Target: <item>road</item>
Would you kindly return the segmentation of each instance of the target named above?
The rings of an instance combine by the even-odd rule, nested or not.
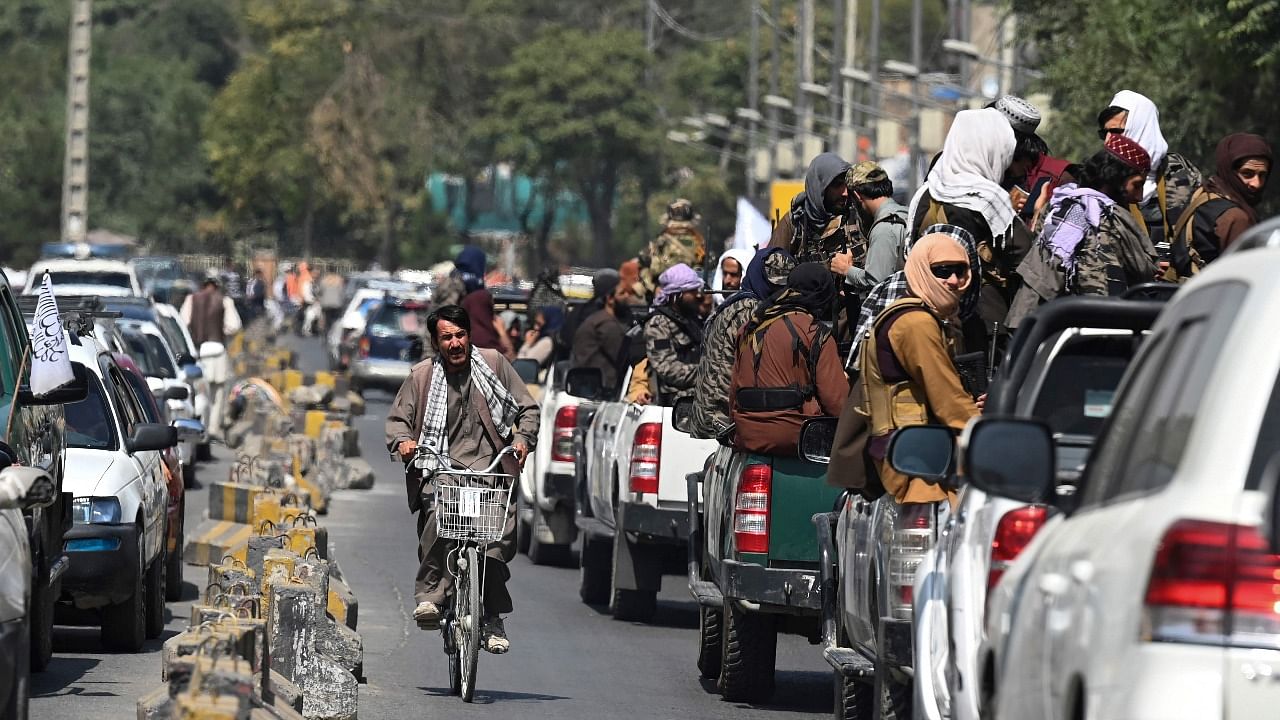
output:
[[[373,490],[339,492],[322,523],[329,529],[336,557],[359,599],[359,630],[364,641],[367,684],[361,687],[360,714],[362,718],[539,718],[576,719],[759,718],[782,719],[830,715],[832,699],[831,674],[817,647],[798,637],[782,636],[778,648],[778,690],[770,705],[750,706],[722,702],[710,682],[699,680],[695,664],[697,648],[697,611],[680,576],[666,576],[656,619],[651,625],[613,621],[606,608],[583,605],[577,596],[577,569],[532,566],[522,555],[512,565],[512,591],[516,608],[505,624],[513,647],[509,655],[481,657],[475,703],[469,706],[446,694],[448,683],[438,633],[419,631],[411,618],[416,544],[414,518],[406,509],[402,470],[387,457],[382,444],[382,425],[391,397],[370,391],[366,416],[356,419],[363,453],[379,474]],[[55,638],[55,656],[49,671],[33,677],[32,719],[51,720],[73,717],[133,718],[135,698],[159,685],[159,642],[152,642],[137,656],[104,653],[94,630],[59,628]],[[325,358],[318,340],[297,340],[303,370],[318,369]],[[203,479],[223,476],[228,471],[230,454],[223,450],[215,463],[202,466]],[[185,626],[189,610],[187,601],[170,605],[173,614],[166,637]],[[201,517],[206,494],[196,490],[188,507],[189,518]],[[198,575],[199,569],[188,567],[188,581]],[[195,586],[188,586],[188,598],[195,597]]]

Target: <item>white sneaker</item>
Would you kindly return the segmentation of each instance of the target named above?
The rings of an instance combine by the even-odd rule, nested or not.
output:
[[[421,601],[416,607],[413,614],[414,619],[420,628],[426,630],[431,630],[438,629],[441,617],[441,611],[438,605],[429,601]]]
[[[482,633],[482,648],[491,654],[504,654],[509,651],[510,643],[506,635],[502,619],[497,616],[483,618]]]

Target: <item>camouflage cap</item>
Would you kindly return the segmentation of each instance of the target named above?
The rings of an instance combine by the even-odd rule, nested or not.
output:
[[[872,161],[863,161],[852,167],[847,174],[847,184],[850,188],[883,182],[889,179],[885,170],[879,165]]]
[[[764,262],[764,271],[766,280],[773,285],[781,286],[786,284],[788,276],[797,264],[793,256],[785,251],[781,252],[772,252],[767,255]]]
[[[696,215],[693,205],[689,200],[682,198],[678,198],[666,207],[665,221],[691,221],[695,219]]]

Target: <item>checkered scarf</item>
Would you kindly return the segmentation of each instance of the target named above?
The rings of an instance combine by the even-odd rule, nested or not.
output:
[[[487,404],[493,424],[501,438],[509,438],[519,410],[518,404],[481,355],[479,349],[473,346],[470,360],[472,389],[481,392]],[[449,443],[447,429],[447,401],[448,387],[444,372],[432,372],[419,444],[429,448],[443,459],[449,457]],[[462,412],[469,412],[470,408],[464,408]]]

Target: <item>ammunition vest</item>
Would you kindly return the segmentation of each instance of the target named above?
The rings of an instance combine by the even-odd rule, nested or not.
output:
[[[897,300],[880,313],[873,322],[860,348],[861,381],[864,401],[861,412],[869,417],[870,435],[874,437],[885,435],[900,427],[928,424],[931,420],[925,390],[910,379],[892,382],[885,378],[879,355],[883,341],[885,350],[892,354],[892,348],[888,346],[887,326],[891,321],[909,312],[923,311],[938,319],[920,298],[909,297]]]

